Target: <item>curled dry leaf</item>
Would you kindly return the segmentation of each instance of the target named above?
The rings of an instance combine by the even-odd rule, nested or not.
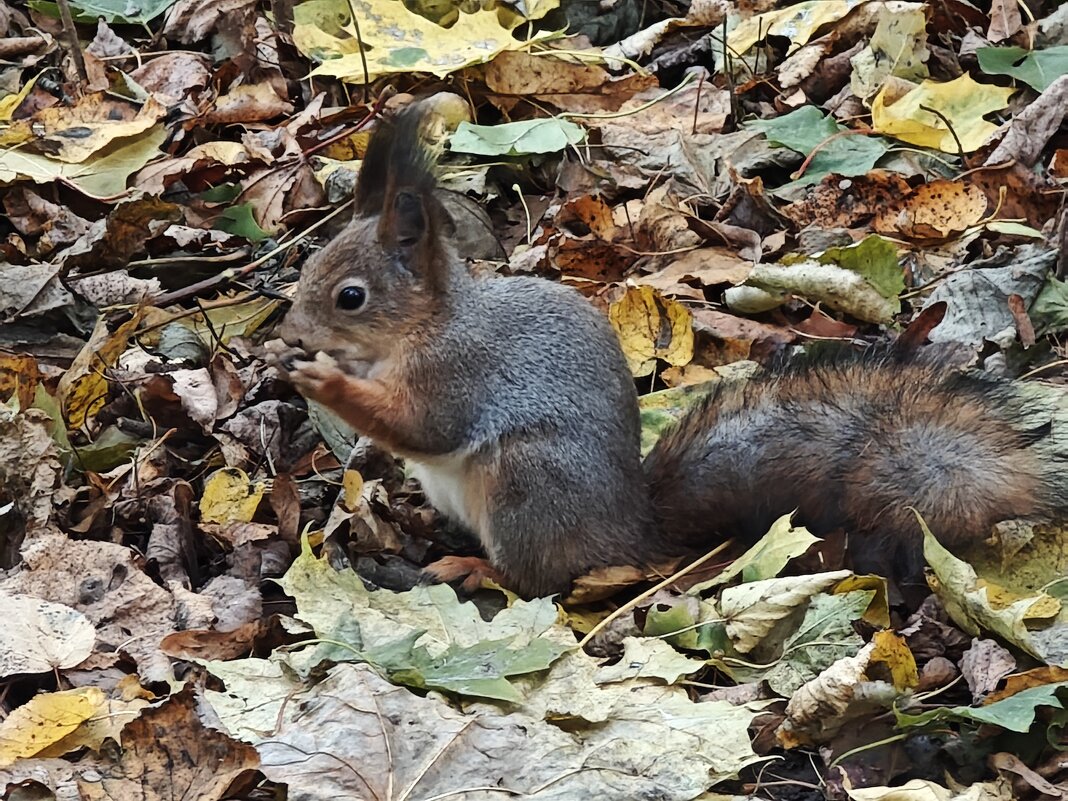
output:
[[[895,298],[887,298],[862,276],[855,272],[832,264],[822,264],[815,262],[805,262],[792,265],[760,264],[754,267],[748,279],[748,286],[729,288],[725,294],[726,305],[740,311],[766,310],[782,303],[788,295],[797,295],[868,322],[889,322],[900,309],[900,302]]]

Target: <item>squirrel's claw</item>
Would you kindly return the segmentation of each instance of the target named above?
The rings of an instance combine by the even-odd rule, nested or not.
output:
[[[272,339],[263,344],[267,364],[287,374],[296,369],[297,361],[308,360],[308,353],[302,349],[288,345],[282,339]]]
[[[446,556],[424,567],[423,571],[425,575],[439,582],[449,582],[464,578],[461,588],[468,593],[473,592],[481,586],[484,579],[488,579],[498,584],[503,584],[503,579],[501,575],[486,559],[479,557]]]

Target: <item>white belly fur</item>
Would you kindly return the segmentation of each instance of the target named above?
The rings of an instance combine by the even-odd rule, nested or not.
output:
[[[423,462],[408,458],[407,463],[413,476],[418,479],[430,503],[443,514],[453,520],[462,523],[485,540],[485,506],[482,492],[473,485],[478,481],[479,471],[473,469],[471,453],[462,451],[442,456],[431,457]]]

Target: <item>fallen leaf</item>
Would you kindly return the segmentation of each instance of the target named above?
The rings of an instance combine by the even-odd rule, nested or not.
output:
[[[985,145],[997,129],[996,125],[986,120],[986,115],[1004,108],[1015,90],[977,83],[966,73],[951,81],[942,83],[926,80],[915,86],[904,82],[888,83],[872,101],[873,127],[876,131],[922,147],[930,147],[955,154],[962,149],[964,153],[970,153]],[[952,126],[950,130],[943,118]],[[927,109],[939,112],[940,116]]]
[[[95,686],[66,691],[38,694],[9,713],[0,724],[0,768],[7,767],[19,760],[35,756],[70,734],[90,718],[104,711],[106,700],[104,693]]]
[[[96,634],[94,626],[82,613],[64,605],[28,596],[0,592],[0,616],[7,620],[5,637],[0,644],[0,678],[22,673],[46,673],[74,667],[86,659],[92,652]]]
[[[610,307],[609,318],[618,333],[629,367],[635,376],[649,375],[655,368],[657,359],[661,359],[673,365],[680,366],[689,362],[693,355],[693,341],[692,316],[686,308],[679,303],[662,297],[651,286],[628,287],[622,299]]]
[[[113,332],[109,331],[107,324],[103,317],[99,319],[89,340],[59,381],[57,392],[64,414],[71,428],[79,428],[102,407],[108,390],[108,382],[104,371],[113,365],[125,349],[130,338],[140,323],[141,313],[137,312]]]
[[[251,521],[259,506],[266,488],[263,483],[252,484],[247,474],[239,468],[225,468],[214,473],[205,481],[204,491],[199,504],[201,521],[218,523],[245,522]]]
[[[455,24],[446,29],[408,10],[400,3],[371,4],[365,0],[353,0],[349,3],[332,0],[307,0],[294,7],[294,42],[304,55],[323,62],[310,74],[334,77],[360,83],[393,73],[426,72],[442,77],[466,66],[488,62],[501,51],[522,49],[547,36],[547,32],[520,40],[513,37],[508,27],[502,27],[496,11],[479,9],[473,13],[460,13]],[[539,15],[555,7],[556,2],[542,2],[537,5]],[[361,21],[358,36],[351,22],[352,13],[359,14]],[[369,45],[369,51],[360,56],[359,41]],[[510,25],[518,25],[524,18],[516,17]]]

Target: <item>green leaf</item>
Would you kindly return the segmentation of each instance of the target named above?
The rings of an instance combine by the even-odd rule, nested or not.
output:
[[[175,0],[70,0],[71,11],[75,21],[83,23],[96,23],[98,18],[102,18],[110,24],[145,24],[159,16],[177,1]],[[58,19],[60,16],[57,4],[46,0],[30,0],[29,5],[33,10]]]
[[[1041,93],[1059,77],[1068,73],[1068,44],[1035,51],[1029,51],[1020,47],[991,47],[977,49],[977,56],[981,70],[988,75],[1007,75],[1027,84],[1036,91]]]
[[[61,178],[86,193],[105,197],[120,194],[125,190],[128,177],[162,154],[159,148],[170,134],[165,126],[158,125],[137,136],[116,140],[81,163],[69,163],[43,155],[13,148],[0,149],[0,185],[27,179],[42,185]]]
[[[1061,710],[1066,709],[1065,700],[1068,696],[1068,682],[1057,682],[1023,690],[1003,700],[981,707],[942,707],[914,715],[896,711],[897,725],[901,727],[923,726],[933,722],[962,721],[996,725],[1008,730],[1023,733],[1029,732],[1035,720],[1038,707],[1050,707]]]
[[[407,653],[394,649],[385,660],[381,651],[371,653],[369,661],[383,668],[393,680],[406,685],[423,689],[437,689],[465,695],[514,702],[521,700],[521,696],[507,680],[508,677],[545,670],[561,655],[571,648],[545,639],[535,639],[521,648],[513,648],[511,638],[479,642],[467,647],[454,644],[443,653],[435,657],[430,655],[426,647],[419,646],[411,647]]]
[[[1068,282],[1061,281],[1051,276],[1036,298],[1029,311],[1029,315],[1036,325],[1040,333],[1050,333],[1068,329]]]
[[[598,685],[635,679],[659,678],[667,684],[674,684],[682,677],[695,673],[705,668],[705,661],[692,659],[681,654],[661,639],[648,637],[628,637],[623,640],[624,656],[613,665],[600,667],[593,679]]]
[[[493,126],[473,125],[463,120],[448,142],[453,152],[492,156],[518,156],[559,152],[569,146],[581,142],[585,137],[585,130],[577,124],[558,118],[546,118],[514,122]]]
[[[756,543],[716,576],[707,581],[699,583],[690,588],[688,594],[701,594],[706,590],[725,583],[740,575],[743,583],[763,580],[777,576],[790,560],[805,553],[812,545],[820,540],[803,527],[794,527],[791,521],[792,515],[784,515],[774,522],[767,533]]]
[[[556,623],[557,611],[551,600],[517,601],[487,622],[473,604],[459,601],[448,585],[418,586],[407,592],[369,591],[352,571],[335,571],[325,560],[314,557],[305,539],[300,555],[279,583],[296,602],[298,619],[312,626],[320,642],[292,658],[292,666],[303,675],[325,660],[367,662],[397,682],[423,689],[433,689],[514,702],[521,698],[508,678],[547,669],[560,655],[574,648],[574,637]]]
[[[113,426],[109,426],[100,433],[91,444],[78,448],[73,464],[78,468],[99,473],[107,471],[127,461],[143,441]]]
[[[876,594],[871,591],[854,591],[841,594],[814,596],[801,624],[796,631],[784,640],[782,657],[771,670],[766,672],[763,677],[774,691],[784,697],[789,697],[801,686],[818,675],[839,659],[855,655],[864,641],[853,629],[853,622],[860,619]]]
[[[202,200],[209,203],[227,203],[233,201],[241,193],[241,186],[235,183],[222,183],[199,193],[198,197]]]
[[[846,247],[830,248],[817,258],[819,262],[825,264],[836,264],[841,267],[858,273],[884,297],[888,299],[895,299],[905,288],[903,271],[900,265],[896,246],[887,240],[877,235],[870,235],[860,242]]]
[[[220,216],[214,220],[214,228],[244,238],[253,243],[257,243],[267,238],[269,234],[261,228],[256,221],[253,212],[253,207],[251,203],[245,203],[224,209],[220,212]]]
[[[66,466],[70,464],[73,453],[73,449],[70,443],[67,430],[58,400],[45,389],[43,385],[38,384],[36,388],[32,407],[40,410],[46,413],[50,419],[48,426],[49,433],[55,443],[61,459]]]
[[[654,605],[649,608],[643,633],[645,637],[659,637],[678,647],[693,650],[698,649],[698,637],[694,627],[695,621],[689,609],[684,604],[676,604],[665,610],[661,609]]]
[[[831,116],[822,114],[815,106],[805,106],[793,112],[773,119],[748,122],[746,127],[764,133],[770,145],[782,146],[808,156],[818,149],[808,166],[803,177],[787,186],[796,187],[818,182],[831,173],[846,176],[864,175],[870,171],[878,160],[888,151],[889,146],[882,138],[865,135],[844,133],[851,129],[839,125]]]

